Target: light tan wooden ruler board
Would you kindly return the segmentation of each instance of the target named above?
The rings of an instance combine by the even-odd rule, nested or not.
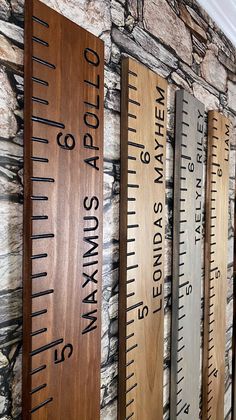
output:
[[[119,408],[119,420],[163,420],[163,360],[164,300],[164,264],[165,212],[165,170],[166,150],[167,82],[145,67],[131,59],[124,59],[122,67],[122,122],[121,145],[121,177],[120,234],[121,261],[120,270],[120,309]]]
[[[220,420],[224,419],[225,347],[226,319],[227,277],[227,250],[228,228],[228,199],[229,177],[229,153],[230,131],[230,122],[226,117],[215,111],[209,111],[208,134],[207,186],[206,207],[206,228],[205,251],[205,300],[204,333],[203,388],[203,420]]]
[[[172,333],[171,356],[171,420],[180,419],[197,419],[199,415],[200,383],[199,373],[200,369],[200,331],[201,309],[202,249],[203,201],[202,193],[203,183],[203,150],[204,128],[204,105],[187,92],[181,90],[176,93],[176,124],[175,147],[175,171],[174,182],[173,257],[172,306]]]

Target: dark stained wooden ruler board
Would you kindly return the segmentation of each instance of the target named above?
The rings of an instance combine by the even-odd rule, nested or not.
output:
[[[166,150],[167,96],[167,82],[162,78],[144,66],[134,60],[128,58],[123,61],[122,66],[121,165],[120,243],[120,270],[119,335],[120,339],[119,348],[119,420],[163,420],[163,363],[164,341],[164,252],[165,230],[165,172]]]
[[[222,420],[224,416],[225,367],[226,310],[227,294],[227,252],[228,230],[228,204],[229,170],[230,128],[230,121],[226,117],[215,111],[210,111],[208,115],[208,146],[207,169],[206,214],[205,251],[205,265],[204,300],[205,304],[204,313],[204,338],[203,361],[203,399],[202,420]]]
[[[102,263],[103,141],[104,51],[102,41],[38,1],[34,0],[26,2],[25,31],[25,165],[24,176],[25,192],[24,215],[24,335],[23,358],[23,418],[37,420],[51,419],[62,420],[99,420],[100,402],[100,332]]]

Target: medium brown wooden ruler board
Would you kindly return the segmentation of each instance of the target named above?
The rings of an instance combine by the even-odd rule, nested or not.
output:
[[[203,185],[203,150],[204,128],[204,105],[191,95],[183,90],[176,93],[176,120],[174,198],[173,267],[172,296],[172,333],[171,356],[171,419],[199,419],[200,381],[199,375],[200,369],[200,327],[201,313],[202,243],[203,205],[202,189]]]
[[[227,279],[227,250],[228,228],[228,199],[229,177],[229,153],[230,131],[230,122],[226,117],[215,111],[209,111],[208,133],[207,184],[206,209],[205,263],[205,291],[204,340],[203,381],[203,420],[222,420],[224,417],[224,400],[225,356],[226,311]]]
[[[100,315],[102,257],[103,129],[103,42],[38,1],[34,0],[26,3],[25,76],[25,157],[24,256],[24,337],[23,360],[23,419],[94,420],[99,419],[100,383]]]
[[[121,180],[120,233],[120,312],[119,403],[119,419],[152,420],[161,420],[163,416],[163,354],[164,306],[164,266],[165,212],[165,177],[167,98],[167,82],[147,68],[132,59],[124,59],[122,65],[122,85]]]

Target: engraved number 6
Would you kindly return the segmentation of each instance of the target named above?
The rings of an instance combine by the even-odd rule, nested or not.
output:
[[[141,152],[140,156],[141,162],[145,164],[149,164],[150,162],[150,156],[149,152]]]
[[[57,143],[62,149],[69,150],[73,150],[75,146],[75,139],[72,134],[66,134],[62,139],[60,138],[64,135],[63,134],[61,131],[57,136]]]

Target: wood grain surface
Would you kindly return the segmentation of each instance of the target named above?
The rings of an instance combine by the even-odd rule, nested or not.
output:
[[[50,420],[99,420],[100,404],[100,330],[102,263],[103,149],[103,42],[38,1],[34,0],[26,2],[25,59],[25,163],[24,177],[25,193],[24,217],[24,329],[23,368],[23,419]]]
[[[209,111],[208,134],[207,186],[206,205],[206,225],[205,248],[205,283],[204,340],[203,381],[203,420],[222,420],[224,416],[225,360],[226,309],[227,285],[227,255],[228,221],[228,199],[229,177],[229,153],[230,131],[230,122],[226,117],[215,111]]]
[[[203,213],[203,199],[202,195],[203,183],[203,157],[204,125],[204,105],[191,95],[183,90],[179,90],[176,95],[176,119],[175,152],[174,198],[173,243],[173,270],[172,293],[172,332],[171,355],[171,420],[180,419],[187,419],[191,420],[199,418],[200,382],[199,378],[200,364],[200,331],[201,307],[202,257]]]
[[[161,420],[163,416],[163,362],[164,302],[164,251],[165,229],[165,171],[166,149],[167,85],[166,81],[142,65],[131,59],[125,59],[122,64],[121,149],[121,194],[120,217],[120,290],[119,324],[120,338],[119,348],[120,352],[119,361],[119,419],[152,420]]]

